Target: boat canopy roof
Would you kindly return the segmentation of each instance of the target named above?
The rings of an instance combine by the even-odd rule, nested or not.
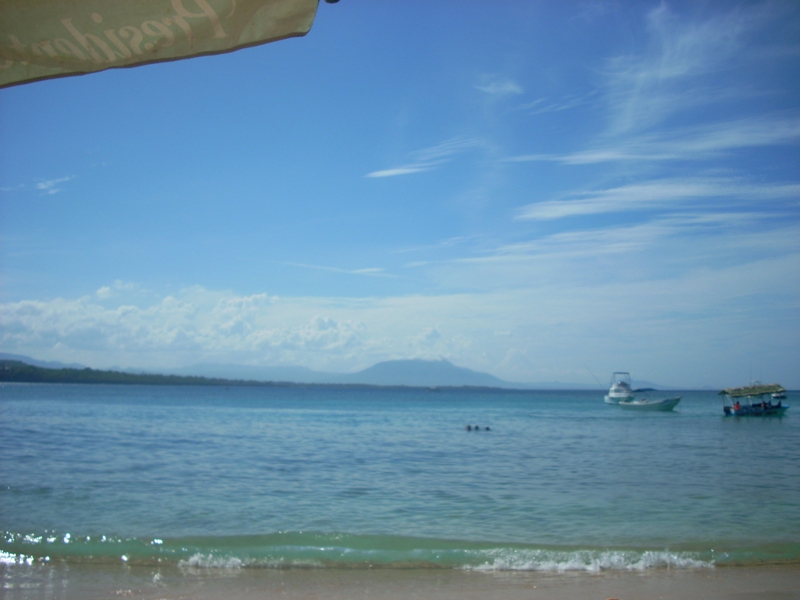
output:
[[[777,384],[759,384],[757,385],[753,385],[735,388],[728,388],[721,391],[719,395],[725,395],[731,397],[740,397],[757,396],[779,392],[783,392],[786,390],[783,387]]]

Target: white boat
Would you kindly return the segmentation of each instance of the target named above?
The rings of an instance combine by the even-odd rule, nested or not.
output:
[[[609,404],[618,404],[622,401],[634,400],[635,396],[631,386],[630,374],[627,372],[613,372],[612,379],[608,394],[604,398],[605,402]]]
[[[621,408],[643,411],[671,411],[677,406],[681,399],[681,397],[672,397],[674,398],[669,398],[654,400],[650,400],[646,398],[621,401],[618,403]]]

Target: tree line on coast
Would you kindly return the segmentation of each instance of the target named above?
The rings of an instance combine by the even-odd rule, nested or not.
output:
[[[151,374],[143,373],[139,374],[108,370],[64,368],[56,369],[33,366],[20,361],[8,360],[1,360],[0,365],[0,382],[38,383],[123,384],[168,385],[256,386],[275,385],[275,382],[269,382],[234,380],[196,376],[186,376]]]

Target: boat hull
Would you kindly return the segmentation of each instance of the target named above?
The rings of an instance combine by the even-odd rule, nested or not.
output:
[[[622,401],[618,403],[621,408],[639,411],[672,411],[679,403],[682,397],[677,397],[659,400],[652,400],[652,401],[645,399],[640,400]]]
[[[614,396],[606,395],[604,398],[604,402],[608,404],[616,405],[623,401],[630,401],[634,400],[634,396]]]
[[[738,408],[727,406],[723,406],[725,416],[734,416],[738,417],[745,416],[782,416],[790,406],[771,407],[769,406],[765,407],[756,405],[752,406],[745,405]]]

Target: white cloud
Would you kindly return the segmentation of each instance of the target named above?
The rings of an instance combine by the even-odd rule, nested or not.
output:
[[[716,102],[719,95],[718,91],[708,89],[704,82],[712,74],[731,67],[731,60],[742,50],[744,34],[753,26],[753,15],[745,11],[733,11],[726,15],[719,15],[702,22],[684,22],[663,3],[648,14],[647,23],[650,36],[650,46],[645,54],[618,57],[608,61],[606,69],[607,81],[606,96],[613,114],[611,132],[616,134],[643,129],[661,122],[671,115],[691,107]]]
[[[283,261],[270,261],[278,264],[309,269],[319,270],[337,273],[377,277],[394,277],[383,268],[377,267],[371,267],[355,269],[347,269],[322,265],[317,265],[305,263],[298,263]]]
[[[412,162],[407,164],[387,169],[370,172],[364,177],[378,178],[409,174],[431,170],[448,162],[457,155],[476,148],[486,147],[484,143],[474,138],[459,136],[431,147],[416,151],[411,154]]]
[[[743,211],[674,213],[645,222],[601,227],[590,225],[587,229],[558,232],[517,243],[501,245],[490,251],[468,257],[427,263],[415,267],[433,279],[444,289],[487,293],[496,290],[549,288],[547,293],[563,299],[572,287],[588,287],[674,278],[699,270],[713,271],[758,260],[778,259],[788,255],[800,255],[800,226],[793,210],[787,209],[784,213]],[[798,278],[787,271],[782,278]],[[497,323],[494,329],[505,329]]]
[[[527,111],[527,114],[532,116],[545,113],[558,112],[572,109],[585,104],[598,93],[595,91],[583,96],[568,95],[558,100],[546,103],[547,98],[542,98],[532,102],[526,103],[520,106],[519,109]]]
[[[457,236],[440,240],[430,244],[410,246],[394,250],[397,254],[416,253],[426,251],[456,248],[470,242],[480,239],[481,235],[472,235],[468,236]]]
[[[367,174],[365,177],[376,178],[389,177],[416,173],[430,170],[432,166],[421,166],[416,166],[399,167],[376,171]]]
[[[118,282],[85,297],[0,303],[0,348],[6,351],[103,367],[116,365],[159,370],[206,362],[232,362],[269,365],[300,365],[326,371],[350,371],[392,358],[446,358],[457,364],[518,381],[581,379],[583,361],[596,370],[614,370],[621,363],[658,381],[680,385],[730,384],[727,378],[750,359],[747,348],[760,347],[758,356],[785,385],[796,379],[797,347],[784,333],[800,326],[800,233],[796,217],[776,221],[773,212],[705,212],[694,210],[636,224],[556,233],[514,244],[501,245],[480,256],[417,265],[418,275],[428,277],[430,293],[396,297],[323,298],[242,295],[193,287],[160,298]],[[651,364],[639,366],[645,355]]]
[[[67,182],[74,178],[74,176],[69,176],[61,178],[43,181],[39,182],[35,184],[36,189],[48,195],[52,195],[57,193],[61,191],[59,184]]]
[[[739,180],[722,178],[694,178],[690,179],[668,179],[648,181],[614,188],[576,193],[562,200],[551,200],[528,205],[522,208],[516,218],[522,220],[549,220],[591,214],[648,210],[661,207],[678,206],[682,203],[704,199],[723,198],[729,201],[750,201],[767,199],[796,198],[800,197],[800,184],[778,184],[756,185],[746,183]]]
[[[373,275],[384,274],[385,269],[381,268],[363,268],[361,269],[356,269],[350,272],[355,274],[368,275]]]
[[[602,79],[598,91],[607,108],[607,128],[592,143],[572,152],[540,152],[507,157],[506,162],[553,162],[565,165],[585,165],[620,162],[629,164],[707,160],[719,159],[738,151],[754,148],[796,144],[800,141],[800,114],[794,108],[781,111],[760,108],[775,106],[768,99],[781,90],[754,86],[750,77],[734,77],[744,63],[752,68],[761,63],[772,69],[773,55],[761,52],[751,33],[764,33],[780,12],[780,6],[763,4],[741,7],[701,20],[693,20],[678,16],[664,2],[647,14],[647,45],[643,51],[608,59],[599,74]],[[560,101],[540,99],[520,107],[532,114],[565,110],[581,103],[588,97],[569,96]],[[751,98],[744,113],[737,114],[746,98]]]
[[[108,300],[121,295],[123,293],[130,293],[137,289],[137,285],[131,282],[125,282],[121,280],[116,280],[112,286],[103,286],[95,292],[96,297],[101,300]]]
[[[499,78],[488,78],[485,82],[474,86],[477,89],[491,95],[506,96],[510,94],[522,94],[523,90],[521,86],[515,82],[509,79]]]
[[[698,126],[675,128],[661,133],[629,137],[623,140],[615,140],[607,146],[563,154],[535,154],[514,156],[503,159],[507,162],[549,161],[569,165],[580,165],[627,161],[635,162],[650,161],[678,161],[712,159],[732,151],[758,147],[795,144],[800,140],[800,116],[773,115],[747,118]]]
[[[439,332],[436,328],[427,328],[421,333],[420,340],[424,343],[431,344],[435,343],[442,338],[441,334]]]

